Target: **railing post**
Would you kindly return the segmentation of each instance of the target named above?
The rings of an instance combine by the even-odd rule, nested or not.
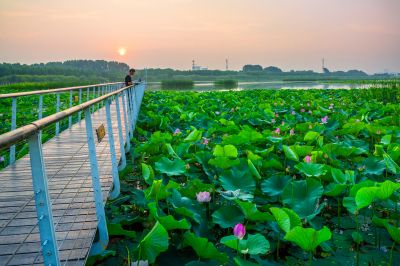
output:
[[[14,97],[12,99],[12,109],[11,126],[11,131],[16,129],[16,125],[17,107],[17,99],[18,98]],[[14,145],[13,144],[10,148],[10,164],[13,164],[15,161],[15,156],[16,146]]]
[[[120,170],[124,169],[126,166],[126,156],[125,151],[123,134],[122,129],[121,115],[120,110],[120,106],[119,99],[120,99],[119,95],[117,95],[115,96],[116,106],[117,119],[118,127],[119,141],[120,147],[121,165],[120,163],[119,170]]]
[[[45,265],[60,265],[57,243],[54,225],[49,192],[48,188],[47,179],[43,157],[41,140],[38,132],[29,138],[29,148],[32,179],[35,201],[37,215],[43,256]]]
[[[101,95],[103,96],[105,93],[105,86],[102,86],[102,90]],[[103,107],[104,105],[104,101],[103,100],[101,104],[102,104]]]
[[[82,89],[79,89],[79,104],[83,103],[82,102]],[[78,120],[80,123],[81,119],[81,111],[79,111],[78,114]]]
[[[128,151],[130,150],[130,146],[129,129],[129,117],[128,119],[129,114],[126,109],[125,99],[126,89],[122,94],[122,102],[124,118],[125,131],[126,139],[126,147]]]
[[[111,117],[110,104],[111,100],[107,98],[106,103],[106,110],[107,130],[111,159],[112,166],[113,188],[110,194],[110,199],[114,199],[118,197],[120,193],[120,185],[116,155],[114,140],[113,129]]]
[[[91,116],[90,107],[85,110],[85,119],[87,139],[89,151],[90,164],[91,170],[92,182],[96,211],[97,218],[98,222],[99,238],[98,242],[93,244],[91,251],[91,254],[98,254],[102,252],[107,246],[109,240],[106,222],[103,199],[102,198],[102,191],[97,159],[96,150],[93,133]]]
[[[99,93],[102,91],[100,91],[102,87],[103,86],[99,87],[97,97],[100,97],[101,94]],[[97,110],[101,109],[100,108],[100,101],[97,105]]]
[[[42,119],[43,115],[43,96],[41,93],[39,96],[39,101],[38,114],[38,118],[39,120]],[[41,139],[41,132],[40,130],[39,135],[40,141]]]
[[[56,98],[57,96],[56,103],[56,112],[57,114],[60,110],[60,93],[57,93]],[[58,120],[56,123],[56,136],[58,136],[60,131],[60,125]]]
[[[93,100],[96,96],[96,88],[94,85],[93,92]],[[91,113],[94,113],[94,109],[95,107],[94,106],[96,105],[92,105],[91,108],[92,109]]]
[[[70,90],[69,99],[69,107],[70,109],[73,105],[73,95],[72,90]],[[72,125],[72,116],[69,116],[69,123],[68,128],[70,129]]]
[[[133,94],[132,89],[132,87],[128,89],[128,105],[130,113],[130,132],[129,130],[130,136],[130,140],[133,136],[134,122],[134,116],[132,94]]]
[[[136,90],[136,86],[135,85],[132,89],[132,99],[133,115],[132,117],[133,121],[133,127],[132,131],[133,131],[136,125],[136,121],[137,107],[136,95],[135,94]]]

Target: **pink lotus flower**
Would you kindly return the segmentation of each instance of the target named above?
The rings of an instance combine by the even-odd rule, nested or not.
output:
[[[321,122],[322,124],[326,124],[328,120],[328,116],[324,116],[326,117],[321,118]]]
[[[209,144],[209,140],[207,138],[203,138],[202,144],[203,144],[207,146]]]
[[[279,135],[281,132],[280,128],[278,127],[274,132]]]
[[[295,130],[292,128],[290,131],[290,136],[296,135],[295,134]]]
[[[311,163],[311,156],[309,155],[307,155],[304,159],[305,162],[307,163]]]
[[[175,136],[181,133],[181,131],[178,127],[174,132],[173,135]]]
[[[240,240],[243,239],[246,233],[246,230],[244,225],[240,223],[238,224],[236,224],[233,230],[234,236]]]
[[[300,110],[303,114],[305,111],[305,109],[303,108]]]
[[[200,203],[210,202],[211,199],[210,194],[210,193],[206,191],[204,192],[200,192],[196,194],[197,200]]]

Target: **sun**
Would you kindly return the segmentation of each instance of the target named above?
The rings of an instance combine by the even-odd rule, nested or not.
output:
[[[124,47],[120,47],[118,51],[118,52],[120,56],[124,56],[126,53],[126,49]]]

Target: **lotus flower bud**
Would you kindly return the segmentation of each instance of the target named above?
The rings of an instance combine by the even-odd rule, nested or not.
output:
[[[240,240],[243,239],[246,233],[246,230],[244,225],[240,223],[238,224],[236,224],[233,230],[234,236]]]

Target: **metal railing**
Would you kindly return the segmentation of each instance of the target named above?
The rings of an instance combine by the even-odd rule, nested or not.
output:
[[[78,101],[80,105],[82,102],[82,92],[86,89],[87,102],[89,101],[91,92],[94,98],[98,97],[115,90],[120,87],[125,83],[122,82],[117,82],[113,83],[108,83],[92,85],[72,87],[43,90],[4,94],[0,94],[0,100],[5,99],[12,99],[11,110],[11,126],[10,130],[12,131],[17,128],[17,99],[20,97],[39,95],[38,112],[38,118],[39,120],[43,118],[43,95],[48,94],[56,94],[56,100],[55,104],[56,108],[56,113],[60,112],[60,108],[61,104],[60,99],[60,94],[69,91],[69,107],[71,108],[73,105],[73,91],[79,91]],[[13,164],[15,161],[16,149],[16,145],[11,145],[9,153],[9,164]],[[55,135],[58,136],[60,132],[60,125],[58,120],[55,125]],[[72,127],[72,117],[71,115],[68,122],[68,128]],[[78,112],[78,121],[82,120],[81,119],[81,112]],[[94,110],[94,106],[92,107],[92,114]]]
[[[123,169],[126,165],[125,148],[130,149],[130,142],[137,119],[146,84],[141,83],[121,88],[121,82],[52,90],[48,90],[0,95],[0,98],[13,98],[13,113],[16,112],[16,98],[29,95],[42,95],[46,93],[58,93],[69,90],[71,96],[73,90],[79,90],[80,99],[81,103],[82,89],[99,88],[98,97],[73,107],[70,100],[70,108],[38,120],[29,124],[0,135],[0,150],[15,146],[17,142],[28,139],[34,196],[44,260],[46,265],[60,265],[60,261],[56,238],[44,160],[42,151],[41,130],[47,126],[59,123],[63,119],[78,113],[85,112],[85,120],[87,141],[89,150],[90,166],[97,220],[98,220],[99,241],[93,245],[91,251],[95,254],[101,252],[108,244],[108,236],[101,185],[92,125],[91,109],[97,104],[105,102],[107,129],[112,168],[113,189],[110,194],[111,199],[119,195],[120,186],[118,172],[118,166],[112,129],[112,118],[110,110],[111,103],[115,100],[120,146],[121,161],[119,169]],[[124,126],[121,121],[120,96],[122,100],[122,113],[124,117]],[[125,129],[125,139],[122,133],[122,125]],[[41,107],[39,103],[39,111]]]

